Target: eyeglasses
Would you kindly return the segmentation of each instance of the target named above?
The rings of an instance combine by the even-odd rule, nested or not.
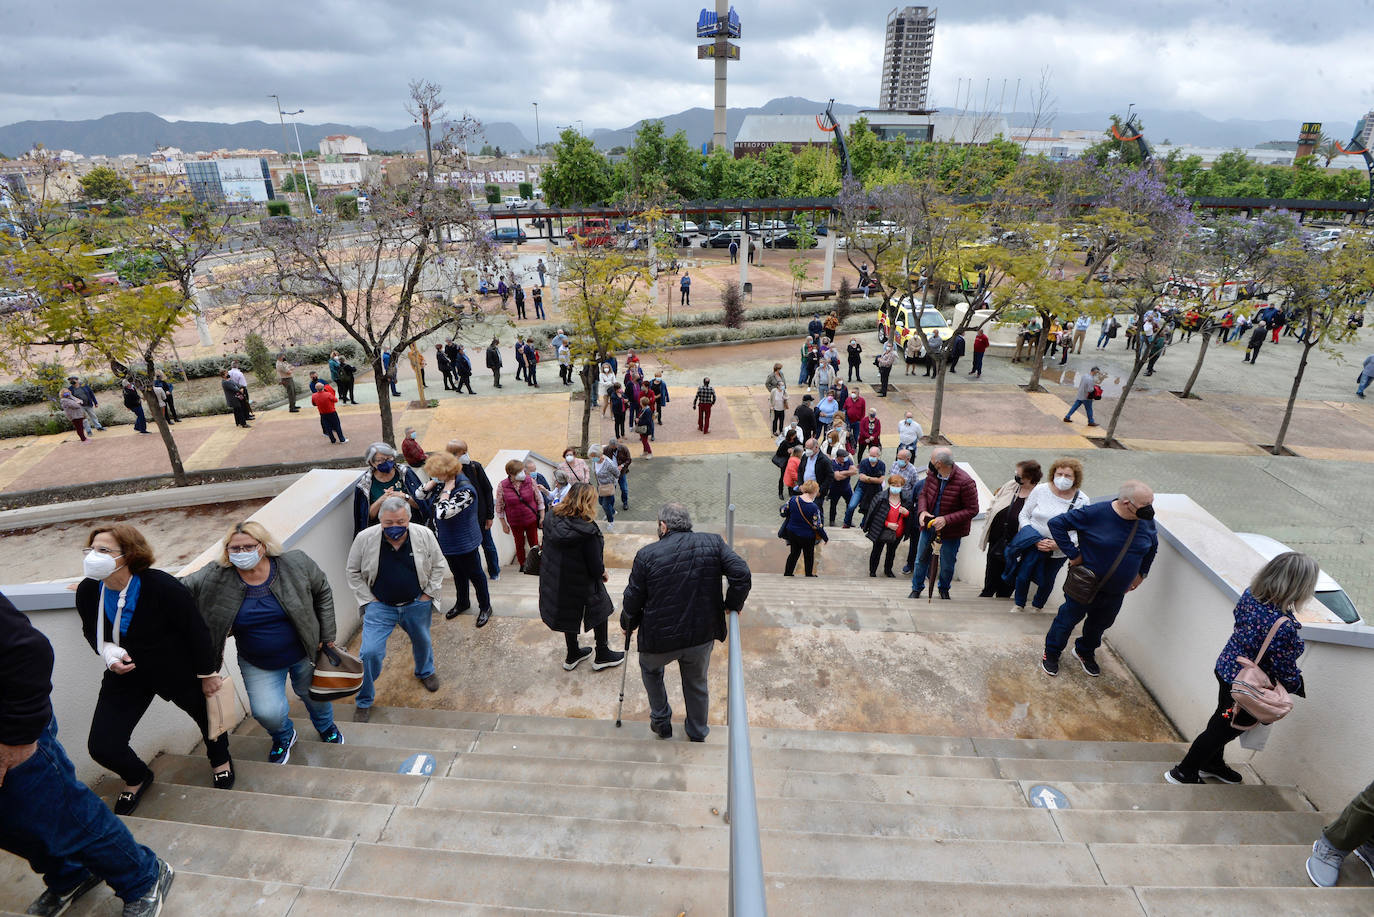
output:
[[[123,556],[122,552],[117,553],[105,547],[87,547],[82,549],[83,556],[94,553],[117,558]]]

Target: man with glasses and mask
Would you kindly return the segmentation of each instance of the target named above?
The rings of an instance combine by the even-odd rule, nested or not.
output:
[[[375,695],[374,683],[384,664],[388,639],[398,624],[411,639],[415,675],[429,692],[436,692],[441,684],[435,668],[430,629],[433,605],[441,589],[447,564],[435,534],[426,526],[412,522],[410,506],[400,494],[383,498],[377,524],[363,530],[354,539],[347,562],[347,581],[364,612],[360,655],[364,666],[363,685],[357,696],[354,722],[368,722]]]
[[[390,496],[400,496],[405,500],[420,522],[425,522],[424,509],[413,496],[422,484],[415,472],[397,462],[397,451],[386,442],[373,442],[364,456],[368,469],[362,473],[355,484],[354,495],[354,527],[355,535],[376,522],[383,501]]]
[[[1126,593],[1135,590],[1148,574],[1158,548],[1152,489],[1141,481],[1128,480],[1120,486],[1117,499],[1110,502],[1099,502],[1074,509],[1049,520],[1050,533],[1060,551],[1068,557],[1070,566],[1084,565],[1097,575],[1097,591],[1090,602],[1078,602],[1066,596],[1047,634],[1041,666],[1046,675],[1055,676],[1059,673],[1059,659],[1074,628],[1083,621],[1082,633],[1074,644],[1073,653],[1089,676],[1098,677],[1102,672],[1094,657],[1105,631],[1114,623]]]

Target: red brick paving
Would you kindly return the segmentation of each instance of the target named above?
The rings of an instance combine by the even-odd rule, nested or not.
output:
[[[146,436],[108,432],[96,434],[88,444],[83,444],[72,435],[72,440],[59,445],[40,462],[13,481],[5,490],[20,491],[69,484],[85,484],[114,479],[171,473],[171,467],[161,437],[155,433]],[[173,426],[176,441],[183,463],[208,439],[212,431],[204,428],[182,431]]]

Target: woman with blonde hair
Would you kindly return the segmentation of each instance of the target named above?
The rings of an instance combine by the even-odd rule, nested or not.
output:
[[[425,504],[433,519],[440,548],[454,577],[456,593],[455,604],[445,615],[446,619],[452,619],[470,608],[469,584],[476,591],[478,602],[477,627],[483,627],[490,619],[492,610],[486,575],[482,567],[482,526],[477,492],[475,486],[463,472],[464,467],[457,457],[446,452],[430,454],[423,468],[430,480],[415,496]]]
[[[155,559],[152,548],[137,527],[121,523],[94,528],[88,536],[83,561],[84,579],[77,585],[76,604],[84,635],[105,668],[92,719],[87,748],[93,760],[118,774],[125,784],[114,805],[116,815],[132,814],[153,780],[153,773],[130,746],[130,737],[155,696],[170,701],[191,716],[202,733],[216,788],[229,789],[235,784],[227,737],[209,738],[206,699],[220,688],[218,659],[211,637],[191,595],[175,576],[152,567]]]
[[[551,630],[564,633],[567,651],[562,667],[569,672],[594,653],[593,670],[618,666],[624,662],[624,653],[612,650],[608,644],[608,621],[613,611],[613,604],[604,585],[608,578],[603,561],[604,539],[594,520],[597,506],[597,488],[585,483],[574,483],[566,496],[545,520],[539,589],[539,605],[541,618]],[[593,631],[596,649],[581,647],[577,635],[583,631]]]
[[[335,723],[332,704],[311,700],[309,691],[318,650],[336,640],[336,629],[332,591],[323,570],[303,551],[285,551],[263,524],[250,520],[234,524],[223,538],[220,558],[185,577],[184,583],[196,599],[211,636],[217,660],[221,659],[230,632],[236,639],[237,657],[251,713],[271,738],[268,762],[286,764],[298,734],[288,714],[287,679],[304,705],[322,742],[344,745],[344,740]]]
[[[1067,559],[1050,534],[1048,520],[1091,502],[1081,488],[1085,471],[1079,460],[1065,457],[1055,460],[1049,467],[1049,479],[1035,486],[1025,500],[1018,514],[1019,531],[1008,547],[1007,554],[1020,554],[1020,563],[1006,571],[1005,577],[1014,583],[1012,612],[1025,612],[1030,583],[1033,579],[1038,586],[1030,604],[1036,611],[1043,609],[1049,598],[1059,572]],[[1077,543],[1076,533],[1071,532],[1069,537]]]
[[[1224,763],[1223,753],[1226,745],[1258,722],[1232,699],[1231,687],[1241,670],[1240,658],[1255,662],[1271,682],[1280,684],[1292,695],[1305,697],[1303,675],[1296,662],[1306,648],[1294,613],[1299,606],[1313,597],[1319,571],[1315,558],[1296,552],[1285,552],[1268,561],[1256,575],[1233,610],[1234,623],[1232,635],[1216,660],[1214,671],[1219,687],[1217,708],[1180,763],[1165,773],[1166,781],[1175,784],[1201,784],[1207,776],[1229,784],[1241,784],[1242,775]],[[1268,647],[1260,654],[1267,639]]]

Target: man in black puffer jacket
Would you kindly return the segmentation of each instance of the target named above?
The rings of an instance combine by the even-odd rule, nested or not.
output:
[[[680,503],[664,504],[659,513],[659,541],[642,548],[636,555],[623,598],[621,626],[627,633],[640,630],[638,646],[642,678],[650,702],[651,730],[662,739],[672,737],[671,710],[664,685],[664,668],[672,661],[678,661],[686,707],[685,731],[692,742],[703,742],[708,732],[709,694],[707,676],[714,641],[726,639],[726,613],[741,610],[752,584],[748,564],[727,546],[719,535],[692,532],[690,514]],[[722,597],[721,577],[728,579],[728,588]]]

